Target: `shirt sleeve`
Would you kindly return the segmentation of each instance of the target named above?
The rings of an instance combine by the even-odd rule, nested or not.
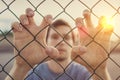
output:
[[[84,80],[93,80],[91,75],[90,72],[86,71],[87,72],[83,73],[83,76]]]
[[[28,74],[25,79],[26,80],[35,80],[33,79],[34,75],[32,70],[31,69],[28,73]]]

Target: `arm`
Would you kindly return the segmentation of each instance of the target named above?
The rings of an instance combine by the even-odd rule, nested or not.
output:
[[[10,74],[12,78],[13,77],[14,80],[23,80],[25,77],[27,73],[31,68],[32,67],[37,64],[41,62],[43,59],[47,57],[46,53],[45,52],[45,48],[42,48],[44,47],[42,46],[46,47],[47,46],[45,42],[45,40],[46,36],[45,38],[47,32],[47,28],[43,30],[43,31],[39,33],[39,31],[51,23],[52,17],[53,16],[49,15],[45,16],[40,26],[36,26],[36,25],[33,18],[34,17],[34,13],[32,9],[28,8],[27,10],[26,8],[26,13],[21,15],[20,18],[20,23],[18,22],[14,22],[12,25],[14,37],[14,44],[17,49],[18,50],[14,49],[15,60],[14,64],[9,74]],[[5,80],[11,80],[11,79],[8,75]],[[33,37],[32,34],[31,36],[30,31],[33,35],[35,36]],[[43,46],[38,43],[40,42]],[[29,66],[30,65],[31,65],[31,67]],[[37,33],[37,37],[36,35]],[[35,40],[34,38],[35,37]],[[18,52],[19,51],[21,52]],[[28,64],[29,63],[29,65]]]
[[[73,59],[77,62],[85,66],[86,66],[86,68],[94,75],[92,76],[94,80],[100,80],[98,79],[102,80],[100,79],[107,80],[111,80],[110,76],[108,72],[106,64],[107,64],[108,55],[110,50],[110,38],[113,31],[113,26],[105,23],[104,20],[105,22],[105,17],[101,17],[99,21],[99,23],[97,27],[94,27],[92,24],[90,13],[88,10],[85,10],[83,13],[85,22],[86,24],[86,28],[84,24],[83,18],[77,18],[76,21],[76,25],[78,29],[80,37],[80,45],[82,46],[74,47],[73,50],[72,55],[72,59]],[[81,47],[84,46],[86,47],[86,53],[84,49],[84,48]],[[77,58],[74,57],[79,56],[82,58],[77,57]],[[74,50],[75,47],[78,50]],[[85,52],[84,53],[84,54],[81,53]]]
[[[111,80],[111,78],[108,72],[107,68],[99,70],[95,73],[98,75],[99,75],[99,77],[95,75],[93,75],[93,80],[100,80],[98,79],[102,80],[100,79],[107,80]]]
[[[30,68],[27,68],[25,66],[22,67],[17,65],[17,64],[14,63],[13,67],[12,68],[9,74],[11,77],[7,76],[5,80],[12,80],[12,78],[15,80],[24,80],[25,77],[29,70],[30,70]],[[11,78],[12,77],[12,78]]]

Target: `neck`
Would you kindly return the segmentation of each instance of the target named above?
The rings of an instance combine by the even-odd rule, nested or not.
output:
[[[56,73],[60,73],[64,72],[64,70],[68,65],[71,61],[71,59],[66,59],[68,60],[61,61],[57,61],[51,60],[47,62],[48,64],[49,69]]]

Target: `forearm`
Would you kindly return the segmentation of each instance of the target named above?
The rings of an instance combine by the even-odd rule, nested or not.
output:
[[[102,80],[100,79],[105,80],[111,80],[111,78],[108,72],[107,68],[104,69],[96,70],[95,73],[92,78],[94,79],[92,80]]]
[[[24,79],[26,75],[30,69],[28,69],[24,67],[21,67],[14,64],[14,66],[12,68],[9,74],[10,76],[7,76],[5,80],[13,80],[14,79],[14,80],[24,80]],[[10,76],[12,76],[10,77]],[[12,77],[12,78],[11,78]]]

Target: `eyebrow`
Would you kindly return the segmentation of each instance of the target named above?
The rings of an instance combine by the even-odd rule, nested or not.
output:
[[[64,38],[67,36],[71,36],[69,37],[73,36],[69,34],[63,34],[59,36],[63,36],[61,37]]]

